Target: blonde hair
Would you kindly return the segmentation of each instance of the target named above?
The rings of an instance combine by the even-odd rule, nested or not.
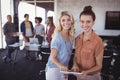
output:
[[[58,27],[57,26],[54,32],[55,35],[57,32],[61,32],[62,31],[62,27],[60,22],[61,18],[65,15],[69,16],[71,20],[71,26],[69,30],[69,34],[68,32],[69,36],[69,38],[71,41],[74,36],[75,32],[74,24],[74,20],[73,16],[70,12],[66,11],[62,11],[59,18]]]

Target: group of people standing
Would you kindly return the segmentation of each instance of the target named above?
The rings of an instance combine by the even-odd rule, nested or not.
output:
[[[42,18],[38,17],[35,18],[35,22],[36,24],[34,28],[31,21],[29,21],[29,15],[27,14],[24,15],[25,20],[22,22],[20,27],[21,29],[21,31],[24,37],[24,39],[27,43],[29,40],[29,38],[34,36],[38,38],[40,43],[41,44],[44,39],[44,37],[45,33],[48,33],[47,38],[47,39],[50,44],[51,52],[48,61],[46,65],[46,80],[68,80],[68,76],[66,74],[59,72],[62,71],[70,71],[79,72],[82,74],[74,74],[77,78],[77,80],[101,80],[101,77],[100,72],[102,68],[102,64],[104,47],[102,40],[94,31],[92,28],[95,23],[96,16],[92,9],[92,6],[85,6],[85,7],[81,13],[80,14],[79,18],[80,26],[83,31],[82,33],[75,38],[75,52],[73,62],[73,66],[70,70],[68,64],[70,60],[70,58],[72,54],[74,34],[75,34],[74,21],[73,15],[70,12],[66,11],[61,12],[61,14],[59,18],[59,25],[55,28],[54,24],[53,23],[53,19],[52,17],[48,17],[46,22],[49,27],[49,32],[47,29],[44,33],[44,26],[41,24]],[[4,27],[4,35],[6,29]],[[28,54],[25,55],[28,56]]]
[[[46,32],[45,32],[45,28],[43,24],[41,24],[42,20],[42,18],[40,17],[35,17],[35,21],[36,25],[34,27],[31,21],[29,21],[29,14],[25,14],[24,16],[25,20],[21,23],[20,28],[21,32],[22,32],[24,39],[26,42],[29,42],[29,38],[34,37],[34,36],[37,37],[39,36],[41,38],[37,38],[39,39],[39,43],[42,44],[42,42],[44,39],[45,33],[47,35],[47,38],[46,38],[49,44],[50,44],[51,40],[52,40],[52,36],[51,35],[53,34],[55,27],[55,25],[53,23],[53,17],[47,17],[46,22],[47,25]],[[49,31],[48,29],[49,27]]]
[[[41,24],[42,20],[42,18],[40,17],[35,17],[35,21],[36,25],[34,27],[33,24],[29,19],[29,14],[25,14],[24,16],[25,20],[20,24],[20,30],[22,33],[23,39],[25,42],[29,42],[29,39],[32,38],[38,38],[39,44],[43,44],[41,43],[45,40],[47,40],[49,46],[52,39],[52,35],[54,31],[55,27],[55,25],[53,23],[53,17],[47,17],[46,22],[47,26],[46,31],[45,33],[45,28],[43,24]],[[8,45],[13,44],[17,41],[15,41],[16,39],[14,35],[16,35],[18,31],[16,28],[15,24],[13,22],[12,24],[12,19],[11,15],[7,15],[7,18],[8,20],[3,27],[3,32],[5,36],[5,40],[7,44],[8,49],[6,50],[8,50],[7,54],[8,52],[7,56],[3,57],[4,62],[6,62],[7,58],[11,60],[9,61],[12,61],[11,57],[11,53],[15,50],[11,48],[10,49]],[[31,59],[31,57],[29,53],[30,52],[26,50],[26,59]],[[40,53],[36,54],[36,59],[39,60],[39,54]],[[45,36],[46,34],[46,38]]]
[[[41,24],[42,20],[42,18],[40,17],[35,17],[35,22],[36,24],[34,28],[33,25],[31,21],[29,21],[29,14],[25,14],[24,16],[25,20],[21,23],[20,28],[21,31],[25,42],[29,42],[29,39],[34,37],[38,38],[39,44],[43,44],[42,43],[45,39],[45,37],[47,41],[50,46],[50,43],[52,39],[52,35],[54,31],[55,27],[55,25],[53,23],[53,17],[47,17],[46,22],[47,26],[46,31],[45,33],[45,28],[43,24]],[[29,52],[26,52],[26,58],[29,59],[30,57]],[[35,57],[38,57],[38,53],[37,56]],[[44,36],[47,35],[47,37]]]

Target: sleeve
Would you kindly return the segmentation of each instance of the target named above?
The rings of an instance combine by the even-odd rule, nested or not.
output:
[[[42,24],[43,30],[45,30],[45,26],[43,25]]]
[[[6,23],[3,27],[3,31],[4,35],[9,35],[7,33],[8,31]]]
[[[99,40],[96,45],[95,54],[96,57],[98,55],[103,51],[104,47],[102,40]]]
[[[36,26],[35,24],[34,30],[35,36],[36,34]]]
[[[20,26],[21,33],[22,32],[24,32],[24,27],[23,29],[24,23],[22,22]]]
[[[51,49],[54,48],[58,50],[59,50],[60,46],[60,43],[59,36],[54,36],[51,43]]]

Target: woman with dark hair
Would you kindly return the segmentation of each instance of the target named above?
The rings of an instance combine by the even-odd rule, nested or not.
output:
[[[25,14],[24,16],[25,20],[21,23],[20,28],[21,31],[25,42],[29,42],[29,38],[35,37],[34,36],[34,30],[33,25],[31,21],[29,21],[29,14]],[[31,59],[31,58],[28,51],[26,53],[26,59]]]
[[[103,56],[104,46],[101,38],[95,33],[93,29],[92,30],[94,23],[95,25],[95,20],[96,18],[91,6],[85,6],[84,10],[81,13],[79,17],[80,19],[80,25],[83,31],[83,33],[77,36],[75,42],[75,50],[74,63],[72,69],[73,70],[81,73],[83,73],[75,76],[77,76],[77,80],[101,80],[100,74],[102,66]]]
[[[54,32],[55,26],[53,22],[53,17],[47,17],[46,22],[47,26],[46,31],[47,38],[46,39],[50,47],[51,39],[52,41],[52,36]]]
[[[35,17],[35,22],[36,24],[34,30],[36,39],[37,38],[38,38],[39,44],[43,44],[42,43],[44,39],[45,33],[45,29],[43,28],[45,28],[43,24],[41,24],[42,20],[42,18],[40,17]],[[40,51],[36,53],[36,60],[40,60],[39,57],[40,56],[42,55],[38,53],[42,53]]]
[[[29,42],[29,38],[30,38],[34,36],[34,30],[33,25],[31,21],[29,21],[29,14],[25,14],[24,16],[25,20],[21,23],[20,28],[23,35],[25,41],[28,42]]]
[[[42,20],[42,18],[41,17],[37,17],[36,16],[35,21],[36,24],[34,29],[35,37],[38,38],[39,42],[39,44],[42,44],[44,37],[45,33],[45,29],[43,28],[45,28],[43,24],[41,24]]]

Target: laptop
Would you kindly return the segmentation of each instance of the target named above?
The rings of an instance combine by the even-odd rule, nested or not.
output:
[[[29,38],[30,42],[30,44],[39,44],[38,38]]]

